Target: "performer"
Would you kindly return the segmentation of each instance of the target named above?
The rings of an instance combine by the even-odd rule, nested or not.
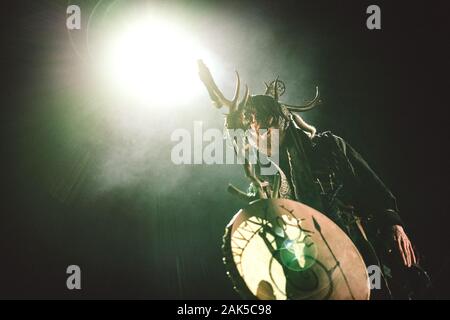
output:
[[[290,105],[277,100],[284,91],[284,84],[278,79],[266,85],[266,92],[262,95],[250,95],[248,87],[243,98],[239,103],[240,80],[238,72],[235,97],[231,100],[226,99],[215,83],[210,72],[203,62],[199,60],[199,75],[207,90],[214,105],[219,108],[223,106],[230,108],[225,123],[226,128],[233,129],[253,130],[258,135],[261,129],[267,129],[268,138],[276,128],[279,136],[279,150],[266,149],[266,155],[277,152],[279,157],[278,171],[275,175],[265,176],[261,175],[261,164],[253,165],[247,161],[244,166],[245,172],[251,183],[248,192],[242,192],[231,186],[229,190],[247,201],[263,198],[277,197],[295,200],[313,207],[326,215],[344,230],[353,241],[364,258],[366,265],[378,265],[382,271],[384,282],[381,290],[372,290],[372,298],[411,298],[419,296],[419,290],[428,280],[426,273],[419,267],[417,256],[400,217],[395,197],[370,167],[360,154],[343,139],[329,132],[317,133],[315,128],[304,121],[297,112],[309,111],[320,103],[318,89],[314,99],[303,106]],[[411,281],[412,275],[423,281]]]

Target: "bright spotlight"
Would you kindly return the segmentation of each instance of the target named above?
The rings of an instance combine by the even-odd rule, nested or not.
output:
[[[147,104],[172,104],[185,102],[202,89],[198,78],[196,61],[200,58],[205,58],[206,53],[198,46],[192,38],[177,26],[161,18],[147,16],[136,19],[112,34],[106,51],[105,70],[108,80],[112,86],[114,92],[135,101]]]

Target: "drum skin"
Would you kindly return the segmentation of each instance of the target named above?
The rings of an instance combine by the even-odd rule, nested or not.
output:
[[[282,300],[368,300],[370,295],[370,286],[366,266],[361,255],[349,237],[334,222],[318,211],[299,202],[286,199],[261,199],[250,204],[235,215],[227,226],[223,241],[224,264],[236,291],[245,299]]]

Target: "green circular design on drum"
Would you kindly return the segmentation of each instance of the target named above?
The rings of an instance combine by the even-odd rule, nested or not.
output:
[[[308,269],[314,265],[316,261],[317,255],[317,249],[315,244],[311,241],[305,241],[305,239],[299,240],[301,239],[288,239],[283,242],[283,245],[280,249],[280,258],[284,266],[291,270],[296,271],[304,271]]]

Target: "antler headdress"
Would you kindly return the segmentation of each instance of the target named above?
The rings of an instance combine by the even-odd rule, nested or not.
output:
[[[282,102],[279,101],[279,97],[284,94],[285,90],[285,86],[284,82],[278,79],[278,77],[269,84],[265,83],[266,89],[265,94],[270,95],[278,102],[284,106],[290,111],[295,112],[301,112],[308,111],[312,109],[318,105],[321,101],[319,97],[319,90],[316,85],[316,90],[315,97],[310,101],[303,105],[293,105]]]
[[[249,89],[247,85],[243,99],[239,103],[238,101],[240,90],[240,77],[238,72],[236,70],[236,85],[235,92],[234,96],[232,100],[228,100],[223,94],[217,86],[209,70],[203,62],[202,59],[198,61],[200,79],[202,80],[206,87],[208,91],[210,97],[213,103],[217,108],[221,108],[223,106],[229,108],[230,112],[239,111],[239,109],[246,105],[250,96]]]

